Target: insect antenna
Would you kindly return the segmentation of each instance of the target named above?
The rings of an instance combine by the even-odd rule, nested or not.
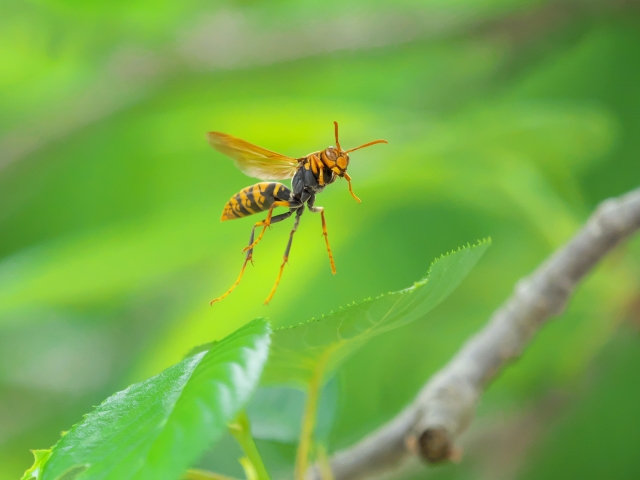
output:
[[[345,153],[349,153],[356,150],[370,146],[376,144],[383,143],[387,144],[389,142],[385,140],[377,140],[375,141],[369,142],[358,147],[350,149],[346,151],[343,152]]]
[[[335,130],[335,134],[336,146],[338,150],[338,151],[342,151],[342,150],[339,143],[338,134],[338,125],[337,121],[334,121]]]
[[[344,153],[349,153],[356,150],[370,146],[375,144],[384,143],[389,143],[385,140],[378,140],[367,143],[355,148],[350,149],[345,151],[343,151],[339,143],[338,129],[338,125],[337,121],[334,121],[336,146],[339,152]]]

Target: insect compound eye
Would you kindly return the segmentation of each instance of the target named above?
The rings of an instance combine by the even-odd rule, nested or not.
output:
[[[325,150],[325,154],[329,160],[333,161],[335,162],[337,158],[336,150],[332,147],[330,147]]]

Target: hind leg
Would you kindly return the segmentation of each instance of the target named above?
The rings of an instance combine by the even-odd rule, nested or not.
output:
[[[254,236],[256,227],[263,225],[264,221],[262,222],[257,222],[252,228],[252,229],[248,246],[243,249],[243,252],[247,251],[246,256],[246,261],[252,261],[252,253],[254,248],[257,241],[254,242]],[[271,217],[268,226],[277,223],[286,219],[290,217],[297,209],[293,208],[288,212]]]
[[[285,266],[288,260],[289,255],[292,244],[293,237],[298,227],[302,213],[304,212],[304,205],[297,210],[296,216],[293,227],[290,233],[290,237],[283,257],[283,261],[280,268],[278,276],[272,289],[264,304],[267,305],[273,297],[278,286]]]
[[[251,261],[252,263],[252,256],[254,243],[254,239],[255,229],[260,222],[258,222],[252,229],[249,242],[248,250],[246,254],[244,262],[239,275],[237,279],[231,287],[221,296],[211,301],[210,305],[221,300],[230,294],[237,286],[240,282],[245,270],[247,263]],[[276,216],[270,219],[270,224],[276,223],[286,219],[290,217],[295,210],[290,211]]]
[[[261,231],[256,240],[249,245],[243,249],[243,252],[253,249],[261,240],[267,228],[272,224],[275,217],[272,218],[272,214],[274,209],[279,206],[288,207],[294,209],[298,208],[301,205],[297,203],[289,201],[275,201],[270,208],[267,215],[266,219],[255,224],[254,228],[261,226],[263,227]]]
[[[278,206],[289,207],[294,211],[302,205],[296,202],[288,201],[275,201],[270,208],[267,215],[266,219],[262,221],[256,223],[253,228],[262,226],[263,227],[261,231],[256,240],[251,242],[248,246],[243,249],[243,252],[253,249],[261,240],[267,228],[273,223],[275,223],[274,219],[281,216],[272,217],[273,210]],[[282,214],[287,216],[282,218],[281,219],[287,218],[292,214],[290,213],[288,214]],[[253,229],[252,231],[252,239],[253,237]]]
[[[262,238],[267,228],[273,223],[275,223],[273,219],[278,217],[272,217],[273,209],[279,206],[288,207],[293,211],[294,211],[303,205],[305,201],[291,200],[293,195],[289,189],[287,189],[283,184],[279,189],[273,191],[273,198],[275,199],[269,209],[266,219],[255,224],[254,228],[261,226],[263,227],[257,239],[244,249],[243,252],[250,250],[258,244]]]

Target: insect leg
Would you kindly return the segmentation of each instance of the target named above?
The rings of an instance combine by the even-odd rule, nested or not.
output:
[[[291,247],[294,234],[297,230],[301,216],[304,211],[304,204],[296,211],[296,216],[293,227],[290,233],[290,237],[283,257],[283,261],[280,268],[278,276],[272,289],[264,304],[267,305],[271,300],[274,295],[277,288],[280,282],[281,277],[285,266],[287,262]]]
[[[252,229],[248,247],[246,247],[250,249],[247,252],[247,257],[246,261],[252,261],[252,256],[254,241],[254,234],[256,226],[258,226],[260,222],[258,222]],[[271,218],[270,225],[277,223],[288,218],[297,210],[291,209],[290,211],[282,214],[277,215]]]
[[[307,161],[309,165],[312,172],[317,179],[318,185],[323,186],[324,184],[324,176],[323,172],[324,168],[324,165],[320,159],[315,155],[311,155],[307,157]]]
[[[210,305],[221,300],[230,294],[237,286],[240,282],[245,270],[247,263],[252,260],[253,247],[248,249],[241,271],[237,279],[231,287],[221,296],[211,301]],[[271,224],[276,223],[290,217],[295,210],[290,211],[271,218]],[[249,247],[253,246],[254,240],[254,235],[257,224],[252,228],[249,243]]]
[[[355,200],[359,203],[361,203],[361,201],[354,193],[352,187],[351,178],[345,171],[344,176],[344,178],[347,180],[348,184],[348,188],[350,193]]]
[[[317,163],[318,161],[319,179],[319,185],[323,186],[324,184],[325,186],[324,175],[324,164],[318,158]]]
[[[265,220],[258,222],[254,225],[254,228],[261,226],[263,227],[260,233],[255,241],[254,241],[248,246],[243,249],[243,252],[253,249],[261,240],[267,228],[272,222],[272,214],[275,207],[282,206],[292,208],[296,208],[300,206],[297,202],[285,201],[275,201],[270,208],[268,212],[267,217]]]
[[[318,183],[321,187],[325,184],[324,179],[324,165],[320,159],[316,156],[314,155],[310,157],[312,161],[312,165],[315,165],[314,173],[318,175]]]
[[[331,267],[332,272],[335,276],[336,272],[336,269],[333,257],[328,238],[325,216],[324,215],[324,208],[320,206],[314,206],[315,196],[309,200],[307,204],[311,212],[317,213],[320,212],[321,216],[323,235],[325,238],[326,245]]]

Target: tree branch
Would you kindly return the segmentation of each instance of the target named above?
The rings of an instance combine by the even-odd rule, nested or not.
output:
[[[454,441],[467,428],[474,416],[477,402],[487,384],[509,363],[518,357],[541,326],[552,317],[561,314],[575,288],[584,276],[612,249],[640,228],[640,188],[620,197],[604,201],[572,240],[556,252],[530,275],[517,283],[512,296],[494,313],[486,326],[468,341],[449,363],[429,380],[411,404],[392,420],[355,445],[334,455],[330,462],[336,480],[359,479],[391,469],[413,453],[430,462],[439,462],[455,456]],[[308,471],[307,478],[315,480],[321,478],[316,467]]]

